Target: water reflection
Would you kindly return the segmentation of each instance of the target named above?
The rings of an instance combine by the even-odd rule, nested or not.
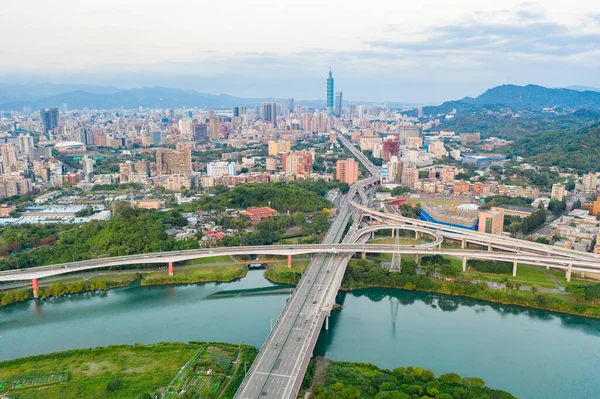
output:
[[[579,330],[591,335],[600,336],[600,320],[587,318],[579,316],[546,311],[514,305],[508,305],[483,301],[470,298],[448,295],[391,289],[361,289],[348,294],[358,298],[364,297],[374,302],[382,302],[383,300],[393,298],[397,300],[404,306],[410,306],[416,303],[422,303],[434,309],[438,309],[444,312],[454,312],[462,307],[467,308],[471,308],[476,314],[482,314],[491,309],[502,317],[525,315],[533,319],[545,321],[554,321],[558,320],[563,326]]]

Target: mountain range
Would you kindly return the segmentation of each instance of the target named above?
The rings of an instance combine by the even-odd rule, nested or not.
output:
[[[288,99],[265,98],[242,98],[223,94],[217,95],[198,92],[193,90],[159,87],[151,87],[127,89],[121,89],[113,87],[82,85],[56,85],[52,84],[32,85],[16,85],[0,84],[0,110],[22,110],[25,106],[34,110],[43,108],[58,107],[66,103],[69,109],[80,109],[84,108],[97,109],[112,109],[116,108],[135,109],[139,107],[147,108],[171,108],[192,107],[222,109],[238,105],[254,106],[262,104],[263,102],[288,101]],[[307,101],[296,101],[297,104],[316,107],[324,107],[326,103],[322,100]]]
[[[438,106],[424,107],[424,113],[430,115],[447,114],[453,110],[464,111],[489,107],[506,107],[515,110],[521,110],[525,109],[534,110],[553,109],[564,112],[572,112],[578,109],[600,110],[600,92],[590,90],[577,85],[577,89],[561,88],[548,88],[536,85],[519,86],[513,85],[503,85],[488,90],[476,98],[468,97],[458,100],[445,102]]]
[[[141,107],[146,108],[174,108],[191,107],[221,109],[239,105],[256,106],[266,102],[282,101],[287,103],[287,99],[267,98],[242,98],[224,94],[219,95],[203,93],[197,91],[162,87],[152,87],[125,89],[107,86],[52,84],[28,85],[0,84],[0,110],[23,110],[26,106],[33,110],[60,106],[66,103],[69,109],[113,109],[117,108],[134,109]],[[521,86],[511,85],[503,85],[488,90],[477,97],[465,97],[459,100],[445,102],[438,106],[424,107],[424,113],[428,115],[446,114],[453,110],[462,111],[493,107],[498,108],[505,107],[515,110],[529,109],[538,110],[549,108],[568,113],[579,109],[600,110],[600,90],[582,86],[573,86],[569,88],[550,88],[534,85]],[[322,108],[326,103],[322,100],[295,101],[300,105]]]

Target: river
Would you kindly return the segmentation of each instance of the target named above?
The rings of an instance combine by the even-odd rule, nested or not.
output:
[[[521,398],[579,398],[600,397],[600,321],[510,306],[490,304],[474,300],[424,293],[382,289],[367,289],[337,295],[344,308],[332,316],[329,330],[321,333],[315,353],[336,360],[371,362],[381,367],[418,366],[433,370],[436,374],[452,372],[484,379],[489,386],[506,390]],[[0,308],[0,359],[8,359],[75,348],[102,346],[113,344],[200,340],[250,344],[259,347],[267,336],[272,319],[277,317],[287,299],[286,287],[273,284],[262,278],[263,270],[253,270],[243,279],[230,283],[151,287],[127,287],[100,294],[80,294],[37,302],[31,301]]]

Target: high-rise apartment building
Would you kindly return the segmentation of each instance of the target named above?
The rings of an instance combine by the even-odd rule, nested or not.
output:
[[[313,153],[309,151],[305,150],[291,153],[286,153],[282,154],[282,166],[284,171],[290,174],[299,175],[306,175],[312,173],[312,167],[314,159]]]
[[[263,121],[272,123],[276,128],[277,124],[277,103],[263,103],[262,105],[261,116]]]
[[[350,185],[354,184],[358,179],[358,163],[352,158],[344,160],[338,160],[336,163],[336,179],[339,181],[344,182]]]
[[[342,115],[343,108],[342,97],[342,92],[336,92],[335,97],[335,114],[337,117],[341,117]]]
[[[194,137],[195,129],[193,121],[188,119],[183,119],[179,121],[179,128],[182,138],[192,141]]]
[[[237,106],[233,107],[233,117],[240,117],[246,115],[247,115],[247,107],[245,106]]]
[[[20,176],[0,176],[0,198],[6,198],[19,195],[26,195],[32,192],[32,183],[31,179]]]
[[[386,163],[387,162],[389,161],[391,156],[398,155],[399,155],[400,147],[400,143],[399,141],[394,139],[390,140],[388,139],[383,142],[383,159]]]
[[[82,160],[82,165],[83,171],[85,176],[89,178],[93,173],[93,166],[95,162],[93,158],[89,157],[88,155],[84,155],[84,156]]]
[[[182,151],[159,148],[156,152],[156,160],[157,174],[165,174],[188,173],[192,172],[191,159],[191,147],[187,147]]]
[[[401,182],[402,184],[411,188],[414,188],[415,184],[418,182],[419,176],[418,170],[415,168],[407,168],[402,171],[402,175]]]
[[[287,152],[291,151],[291,142],[289,141],[281,140],[277,141],[273,140],[269,140],[268,143],[268,155],[271,156],[275,156],[281,153],[282,152]]]
[[[34,147],[34,143],[33,138],[31,135],[27,134],[19,134],[18,139],[17,145],[18,149],[21,154],[29,155],[31,151],[32,151]]]
[[[398,156],[391,156],[388,165],[388,174],[387,181],[394,183],[401,183],[403,168],[403,163]]]
[[[221,177],[226,175],[231,176],[236,176],[236,164],[233,162],[218,161],[220,162],[209,162],[207,165],[207,175],[210,177]]]
[[[220,118],[215,116],[216,117],[211,117],[209,120],[209,128],[211,140],[216,141],[220,140],[220,133],[221,129]]]
[[[326,99],[327,112],[329,115],[333,115],[334,111],[334,79],[333,79],[331,70],[330,69],[329,75],[327,79],[327,95]]]
[[[2,170],[0,170],[1,173],[7,173],[11,171],[12,166],[16,166],[17,160],[16,148],[14,144],[0,144],[0,154]]]
[[[40,118],[44,128],[44,131],[47,132],[54,129],[58,127],[58,121],[59,113],[58,108],[52,108],[48,109],[44,109],[40,110]]]
[[[563,184],[553,184],[552,188],[551,197],[552,200],[561,201],[564,199],[565,189],[565,185]]]
[[[305,131],[311,131],[311,115],[308,113],[303,113],[302,116],[302,130]]]

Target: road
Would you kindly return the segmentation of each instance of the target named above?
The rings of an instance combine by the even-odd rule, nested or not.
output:
[[[271,398],[275,399],[296,397],[302,380],[325,317],[325,307],[329,290],[333,289],[337,292],[338,287],[331,287],[331,282],[335,272],[347,255],[343,254],[335,255],[319,254],[311,261],[271,332],[267,338],[241,386],[236,394],[235,398]],[[343,236],[350,217],[347,198],[345,197],[340,203],[339,212],[324,238],[323,243],[328,245],[339,243]]]

